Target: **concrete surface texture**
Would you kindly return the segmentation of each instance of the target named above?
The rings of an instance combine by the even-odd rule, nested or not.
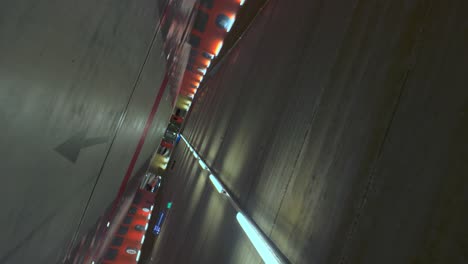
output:
[[[0,14],[0,164],[2,179],[0,190],[2,234],[0,238],[0,263],[59,263],[70,246],[72,237],[80,237],[94,224],[115,197],[144,128],[165,72],[165,58],[161,57],[162,43],[160,35],[156,33],[159,19],[157,1],[130,2],[126,1],[31,1],[20,0],[1,3]],[[141,167],[155,149],[164,131],[171,110],[170,99],[166,90],[135,166],[135,170]]]
[[[231,52],[217,72],[211,76],[198,93],[183,133],[191,142],[256,222],[292,263],[468,263],[468,236],[466,203],[468,199],[468,95],[466,70],[468,66],[467,1],[369,1],[299,1],[271,0],[250,29]],[[173,199],[174,205],[154,248],[151,263],[261,263],[260,258],[235,221],[235,213],[225,200],[216,194],[207,177],[185,146],[179,143],[173,158],[177,163],[169,175],[164,202]]]

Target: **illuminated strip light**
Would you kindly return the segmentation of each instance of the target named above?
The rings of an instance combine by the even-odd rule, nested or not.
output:
[[[200,159],[199,158],[199,162],[198,160],[200,166],[203,168],[201,169],[208,170],[210,169],[208,167],[205,162]]]
[[[149,224],[147,223],[145,226],[145,232],[148,228]]]
[[[199,165],[205,170],[211,171],[210,170],[204,161],[200,159],[200,156],[198,154],[188,142],[182,134],[181,137],[185,142],[195,158],[198,159]]]
[[[222,185],[218,180],[212,173],[209,177],[210,180],[213,185],[218,192],[218,193],[222,193],[225,192],[225,191]]]
[[[181,137],[188,147],[190,151],[191,151],[193,155],[196,159],[200,159],[199,155],[198,155],[194,149],[189,143],[186,139],[181,133],[180,135]]]
[[[141,252],[141,250],[139,250],[137,255],[136,258],[137,263],[138,262],[140,258]]]
[[[110,222],[107,222],[107,227],[111,226],[110,225]]]
[[[150,211],[153,211],[154,207],[154,206],[153,204],[150,208]]]
[[[240,0],[240,6],[244,6],[243,5],[245,2],[245,0]]]
[[[242,213],[238,211],[236,218],[238,222],[264,262],[264,263],[269,264],[283,264],[282,258],[277,254],[275,249],[273,248],[260,230]],[[216,189],[220,193],[225,193],[228,197],[230,193],[227,193],[222,184],[218,181],[214,175],[210,174],[209,178],[212,183]],[[193,150],[191,146],[183,135],[180,136],[191,150]],[[200,165],[205,164],[200,159],[199,161]],[[198,157],[194,151],[194,156]]]
[[[146,219],[150,220],[151,216],[151,212],[149,215],[148,213],[148,218]]]
[[[145,240],[145,235],[143,235],[141,240],[141,244],[143,244]]]
[[[254,225],[250,220],[245,217],[245,215],[238,211],[236,218],[245,233],[263,260],[267,264],[278,264],[283,263],[277,255],[274,250],[265,239],[261,233]]]

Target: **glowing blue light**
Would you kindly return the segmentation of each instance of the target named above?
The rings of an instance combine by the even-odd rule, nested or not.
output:
[[[164,213],[162,213],[161,212],[160,217],[158,221],[157,226],[160,226],[162,222],[162,221],[164,218]]]
[[[160,232],[160,227],[159,226],[155,226],[153,230],[154,235],[155,234],[159,234]]]
[[[218,193],[222,193],[224,190],[224,189],[222,185],[215,176],[211,174],[209,177],[210,180],[215,188],[218,192]]]
[[[274,249],[270,246],[261,233],[250,220],[245,217],[240,211],[236,216],[236,218],[239,223],[249,239],[265,263],[270,264],[270,263],[275,264],[279,264],[283,262],[280,259],[275,253]]]
[[[199,161],[199,165],[203,168],[201,169],[208,170],[208,166],[200,159]]]
[[[164,212],[160,212],[158,221],[154,227],[153,229],[153,233],[156,235],[158,235],[161,231],[161,226],[165,216]]]

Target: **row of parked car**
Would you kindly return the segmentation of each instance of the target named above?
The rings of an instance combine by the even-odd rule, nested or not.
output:
[[[162,173],[166,168],[174,147],[180,139],[181,128],[191,103],[204,77],[212,63],[220,52],[225,38],[233,26],[238,11],[243,4],[245,0],[200,0],[195,3],[195,18],[187,40],[191,47],[188,61],[182,78],[179,97],[183,102],[178,104],[170,120],[161,142],[152,160],[149,172],[145,174],[131,207],[113,239],[112,243],[101,263],[109,264],[124,263],[134,263],[138,262],[145,235],[149,227],[149,221],[152,215],[154,200],[164,180]],[[159,235],[170,206],[159,210],[154,226],[150,230],[155,235]],[[167,54],[169,59],[171,54]]]

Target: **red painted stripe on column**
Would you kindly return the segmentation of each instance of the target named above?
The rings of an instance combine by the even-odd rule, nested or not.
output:
[[[152,124],[153,120],[158,108],[163,95],[166,89],[169,79],[168,72],[166,72],[158,93],[153,104],[150,114],[146,122],[145,127],[139,141],[135,151],[128,167],[126,173],[119,189],[119,191],[114,202],[114,206],[119,201],[123,194],[127,186],[129,180],[131,176],[138,158],[143,146],[150,127]],[[169,6],[170,1],[168,1],[165,6],[163,13],[158,26],[158,32],[160,29],[162,24],[165,23]]]
[[[125,175],[122,181],[116,198],[114,203],[117,203],[123,195],[133,171],[147,136],[149,129],[153,122],[154,117],[160,104],[163,95],[166,89],[168,82],[169,78],[167,73],[166,73],[154,102],[147,120],[143,131],[138,143],[135,151],[128,167]]]

